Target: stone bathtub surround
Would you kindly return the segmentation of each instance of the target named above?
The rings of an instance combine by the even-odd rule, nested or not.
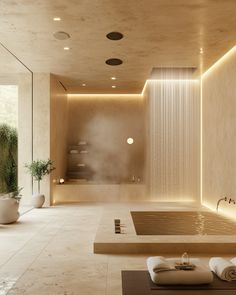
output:
[[[141,202],[139,203],[125,203],[106,205],[96,235],[94,243],[94,252],[103,254],[106,253],[112,254],[153,253],[153,254],[158,253],[162,255],[169,254],[178,254],[183,253],[186,251],[193,254],[203,253],[211,253],[211,255],[225,255],[231,253],[234,257],[235,253],[236,241],[236,235],[136,235],[135,229],[130,211],[208,211],[209,209],[203,206],[199,206],[197,203],[191,202],[183,204],[177,203],[164,203]],[[125,227],[121,230],[125,233],[117,236],[114,232],[113,220],[116,218],[120,218]]]

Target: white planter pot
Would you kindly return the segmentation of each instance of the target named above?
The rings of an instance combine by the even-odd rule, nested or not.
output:
[[[45,196],[41,194],[36,194],[32,196],[32,204],[34,208],[41,208],[43,205],[45,201]]]
[[[11,198],[7,195],[0,197],[0,224],[6,224],[13,223],[17,221],[19,217],[19,211],[18,213],[19,206],[19,202],[13,198]]]

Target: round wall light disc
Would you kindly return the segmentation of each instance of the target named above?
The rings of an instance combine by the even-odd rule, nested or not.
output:
[[[106,37],[111,40],[121,40],[123,38],[123,34],[119,32],[111,32],[107,34]]]
[[[70,35],[68,33],[61,31],[57,31],[59,32],[56,32],[52,35],[58,40],[65,40],[70,38]]]
[[[120,65],[124,62],[120,59],[116,58],[111,58],[107,60],[106,59],[106,64],[113,66]]]
[[[132,138],[128,138],[127,141],[127,143],[131,145],[132,144],[134,143],[134,139]]]

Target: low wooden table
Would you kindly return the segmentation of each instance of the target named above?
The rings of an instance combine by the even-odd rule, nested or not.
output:
[[[125,295],[236,295],[236,281],[232,282],[228,282],[220,280],[214,273],[214,279],[213,283],[204,285],[188,285],[160,286],[153,283],[148,272],[149,271],[121,271],[122,279],[122,294]]]

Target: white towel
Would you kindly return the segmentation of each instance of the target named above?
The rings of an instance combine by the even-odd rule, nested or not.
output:
[[[231,259],[230,262],[236,266],[236,257],[235,257]]]
[[[232,262],[225,259],[221,257],[212,257],[209,262],[209,266],[212,271],[215,272],[218,277],[223,280],[228,281],[236,280],[236,264],[235,266]]]
[[[177,270],[174,268],[175,262],[179,259],[166,259],[162,257],[149,257],[153,259],[147,259],[148,270],[150,274],[152,281],[157,284],[162,285],[190,285],[207,284],[213,282],[213,275],[211,271],[207,267],[195,262],[198,260],[193,260],[196,266],[194,270],[187,271],[183,270]],[[158,263],[158,258],[161,265],[161,261],[168,265],[169,269],[164,265],[165,270],[163,271],[154,272],[155,266],[154,262],[156,261]]]
[[[163,257],[161,256],[157,256],[153,257],[149,257],[147,260],[147,264],[148,270],[153,272],[156,273],[164,271],[176,270],[175,268],[171,267],[170,263]]]

